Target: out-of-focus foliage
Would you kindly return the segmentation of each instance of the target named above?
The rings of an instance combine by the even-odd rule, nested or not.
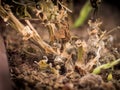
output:
[[[82,25],[83,25],[83,24],[87,18],[92,9],[92,8],[89,1],[87,1],[81,10],[79,16],[75,22],[73,27],[77,28],[78,27]]]

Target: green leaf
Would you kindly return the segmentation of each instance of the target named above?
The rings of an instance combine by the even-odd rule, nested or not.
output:
[[[87,18],[92,9],[92,8],[89,1],[87,1],[81,10],[78,18],[75,22],[73,27],[76,28],[82,25],[83,25],[83,24]]]

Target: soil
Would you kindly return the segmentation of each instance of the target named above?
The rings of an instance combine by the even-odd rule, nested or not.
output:
[[[20,34],[14,30],[8,25],[8,26],[4,24],[2,28],[6,29],[5,30],[2,34],[5,43],[7,54],[9,65],[10,76],[11,76],[13,90],[120,90],[120,63],[113,67],[113,69],[110,68],[105,70],[102,70],[99,75],[96,75],[92,73],[92,71],[87,72],[83,69],[80,67],[75,66],[68,68],[69,66],[66,68],[62,62],[62,65],[56,65],[54,62],[54,56],[50,55],[47,56],[47,57],[49,61],[46,63],[43,57],[44,55],[38,47],[29,41],[24,41],[22,38],[21,34]],[[113,40],[108,43],[105,47],[101,55],[100,63],[103,64],[107,63],[111,61],[116,60],[120,58],[120,35],[119,37],[120,30],[113,31],[113,33],[110,33]],[[113,14],[108,17],[107,16],[107,15],[112,13],[112,11],[109,5],[103,5],[103,8],[107,7],[105,8],[103,12],[99,11],[99,16],[101,16],[103,24],[100,28],[104,30],[103,31],[107,30],[108,31],[118,26],[120,22],[118,19],[120,14],[118,10],[114,9],[115,10]],[[71,29],[71,35],[73,36],[77,35],[80,40],[88,41],[90,37],[88,33],[87,34],[87,29],[89,29],[88,20],[91,18],[89,18],[83,26],[76,29]],[[32,24],[37,30],[41,37],[48,43],[49,36],[47,31],[42,25],[37,23],[33,21]],[[94,56],[94,48],[91,47],[91,48],[87,54],[84,59],[88,59],[85,61],[87,62],[97,55]],[[108,80],[107,78],[108,76],[112,71],[112,80]],[[75,62],[76,60],[76,56],[73,56],[72,61]],[[73,53],[72,55],[77,55]],[[52,62],[52,66],[50,66],[51,64]],[[72,52],[72,51],[73,50],[69,51]],[[108,41],[103,41],[106,42]],[[42,62],[39,61],[44,61]]]

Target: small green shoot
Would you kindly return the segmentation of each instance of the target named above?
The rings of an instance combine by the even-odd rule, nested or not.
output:
[[[107,77],[107,80],[110,81],[114,78],[113,77],[112,72],[110,72]]]
[[[100,74],[101,72],[101,70],[103,70],[111,68],[116,65],[120,63],[120,58],[110,63],[104,64],[94,69],[92,73],[95,74]]]

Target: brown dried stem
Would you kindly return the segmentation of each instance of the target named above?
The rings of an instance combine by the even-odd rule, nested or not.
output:
[[[44,42],[37,32],[33,27],[29,21],[27,19],[26,23],[27,21],[28,26],[24,26],[13,14],[10,9],[8,12],[8,10],[6,11],[0,4],[0,15],[4,21],[9,23],[11,26],[12,27],[22,34],[23,35],[23,39],[25,40],[32,39],[37,43],[38,43],[39,47],[45,51],[47,53],[57,54],[53,49],[51,46]]]

